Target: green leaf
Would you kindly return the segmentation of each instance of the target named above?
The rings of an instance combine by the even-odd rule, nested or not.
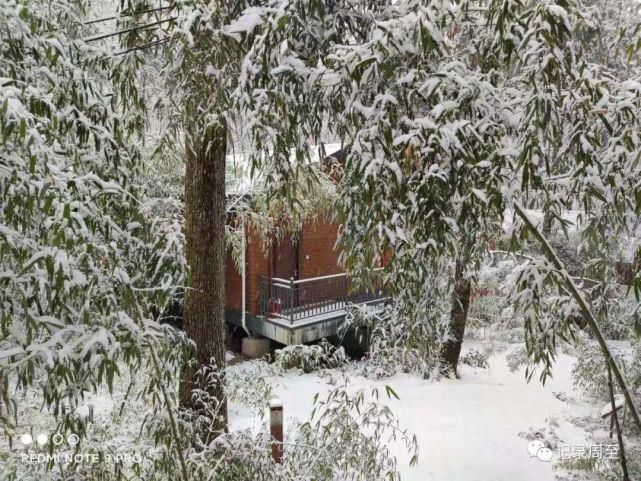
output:
[[[390,386],[386,385],[385,387],[387,395],[389,398],[393,397],[397,399],[398,400],[400,400],[399,396],[397,394]]]

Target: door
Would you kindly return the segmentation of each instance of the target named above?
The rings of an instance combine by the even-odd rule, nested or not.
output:
[[[272,277],[276,277],[288,280],[291,278],[298,279],[298,247],[297,242],[293,240],[290,236],[287,236],[282,239],[272,244]]]
[[[287,236],[272,244],[271,267],[272,276],[289,281],[292,277],[295,281],[298,277],[298,247],[297,242]],[[283,309],[287,311],[298,306],[298,293],[296,287],[292,293],[288,283],[287,285],[274,286],[274,291],[273,296],[280,307],[277,309]]]

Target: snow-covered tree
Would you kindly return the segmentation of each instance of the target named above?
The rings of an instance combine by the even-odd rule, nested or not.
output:
[[[306,170],[308,178],[299,177],[298,189],[291,188],[286,199],[275,199],[260,187],[262,170],[261,165],[246,166],[241,162],[240,169],[248,179],[253,179],[250,192],[226,192],[225,176],[232,168],[226,162],[237,153],[243,158],[243,134],[247,128],[245,119],[239,115],[234,96],[242,71],[242,62],[246,51],[252,47],[252,16],[246,17],[239,26],[235,21],[253,2],[215,2],[183,1],[177,3],[172,13],[177,18],[165,27],[169,38],[163,73],[166,95],[159,98],[158,111],[167,123],[159,148],[160,153],[177,152],[180,157],[186,150],[185,187],[185,226],[187,259],[190,268],[185,299],[184,322],[186,334],[196,343],[195,368],[210,363],[224,365],[224,260],[229,246],[235,254],[239,249],[238,234],[245,229],[254,228],[263,234],[275,227],[270,219],[285,211],[293,221],[286,228],[294,230],[306,214],[322,210],[317,202],[322,197],[325,205],[332,190],[326,175],[315,165]],[[186,370],[181,388],[181,402],[187,407],[190,403],[193,384],[189,379],[191,370]],[[133,40],[135,45],[154,41],[158,33],[151,32]],[[151,2],[135,2],[137,11],[153,10]],[[153,13],[137,17],[137,24],[144,25],[153,19]],[[235,221],[229,222],[233,216],[225,216],[226,206],[234,211]],[[320,183],[309,183],[308,177],[318,181],[320,176],[324,181]],[[219,388],[217,398],[225,398]],[[222,429],[225,423],[223,419],[218,427]],[[225,232],[230,245],[225,245]]]
[[[582,2],[566,0],[531,2],[512,0],[443,2],[410,0],[363,5],[349,0],[328,3],[311,0],[273,2],[268,8],[248,10],[234,25],[236,30],[261,28],[244,65],[238,103],[249,113],[257,162],[266,155],[272,162],[274,189],[286,187],[288,178],[297,174],[301,163],[291,163],[291,148],[303,153],[306,140],[319,138],[327,129],[349,149],[341,192],[342,242],[346,261],[357,274],[369,269],[386,251],[395,253],[386,269],[386,280],[398,299],[413,299],[403,303],[410,314],[426,292],[420,280],[468,247],[465,264],[473,267],[485,250],[484,240],[498,235],[506,208],[524,221],[514,227],[514,245],[530,235],[541,245],[547,260],[530,262],[517,282],[513,299],[525,314],[527,342],[532,361],[549,367],[559,342],[573,329],[571,313],[581,315],[599,341],[632,408],[632,402],[587,301],[525,209],[546,206],[558,220],[562,209],[579,208],[586,228],[586,242],[601,242],[627,229],[626,212],[639,209],[639,83],[631,78],[619,78],[587,61],[583,33],[587,25]],[[552,321],[537,315],[542,285],[552,281],[561,291],[564,316]],[[476,242],[461,242],[460,235],[469,236]],[[562,160],[550,168],[551,155]],[[458,41],[458,35],[467,35],[468,42]]]
[[[162,214],[162,200],[148,197],[140,179],[143,167],[139,150],[145,110],[136,82],[136,63],[126,56],[115,56],[113,48],[86,41],[96,30],[85,23],[87,2],[73,0],[16,2],[0,1],[0,260],[0,375],[8,388],[2,390],[6,408],[1,422],[8,429],[16,422],[16,406],[12,399],[16,389],[38,388],[46,407],[58,419],[60,432],[84,433],[74,412],[83,395],[103,383],[111,388],[122,368],[136,369],[168,340],[169,332],[151,320],[154,309],[163,307],[183,281],[183,238],[177,221]]]
[[[202,366],[212,365],[225,366],[225,353],[224,280],[226,249],[225,243],[227,202],[225,187],[227,146],[231,138],[230,128],[234,121],[229,110],[230,91],[234,88],[242,57],[243,47],[224,35],[220,29],[247,6],[246,2],[204,2],[187,0],[173,4],[171,21],[164,28],[166,37],[171,39],[167,44],[162,75],[164,94],[159,100],[159,111],[167,119],[160,145],[160,152],[177,152],[186,159],[184,184],[186,256],[189,267],[184,302],[184,326],[186,335],[195,343],[194,361],[185,367],[180,392],[181,405],[187,407],[199,404],[193,399],[192,391],[199,388],[196,384],[196,374]],[[154,19],[154,2],[142,1],[129,2],[136,10],[150,13],[136,17],[136,24],[143,27]],[[226,430],[226,407],[222,403],[210,428],[213,434]],[[145,45],[157,40],[158,31],[146,31],[140,35],[130,36],[130,41],[135,45]],[[221,385],[208,384],[211,402],[223,403],[225,398]]]

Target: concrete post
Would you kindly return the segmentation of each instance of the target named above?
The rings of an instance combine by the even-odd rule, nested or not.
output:
[[[283,451],[283,402],[278,398],[272,398],[270,401],[270,432],[272,440],[272,457],[276,463],[281,463]]]
[[[242,340],[242,354],[247,357],[252,359],[256,359],[265,357],[270,351],[270,343],[269,339],[265,338],[251,337],[244,337]]]

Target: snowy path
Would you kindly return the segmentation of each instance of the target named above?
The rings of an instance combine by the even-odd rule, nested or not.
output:
[[[572,398],[578,398],[578,393],[573,392],[570,373],[574,359],[562,355],[556,364],[554,377],[543,386],[536,379],[527,385],[522,371],[511,373],[507,367],[504,354],[491,358],[489,370],[475,370],[463,365],[460,381],[446,380],[436,383],[407,375],[401,375],[377,382],[354,376],[351,381],[353,389],[390,385],[402,399],[388,402],[401,425],[417,435],[419,446],[419,464],[413,467],[408,466],[407,456],[399,446],[397,453],[405,481],[550,481],[556,479],[553,464],[529,457],[527,450],[528,441],[518,434],[548,427],[551,418],[560,424],[555,429],[563,444],[586,444],[583,431],[572,426],[566,419],[571,415],[575,416],[589,413],[591,408],[583,402],[562,402],[552,394],[560,391]],[[286,422],[293,418],[306,419],[311,410],[312,398],[318,392],[323,393],[330,389],[326,379],[314,374],[292,374],[276,379],[274,392],[284,400]],[[259,428],[258,421],[243,414],[244,410],[233,406],[230,410],[232,429],[247,427]]]

